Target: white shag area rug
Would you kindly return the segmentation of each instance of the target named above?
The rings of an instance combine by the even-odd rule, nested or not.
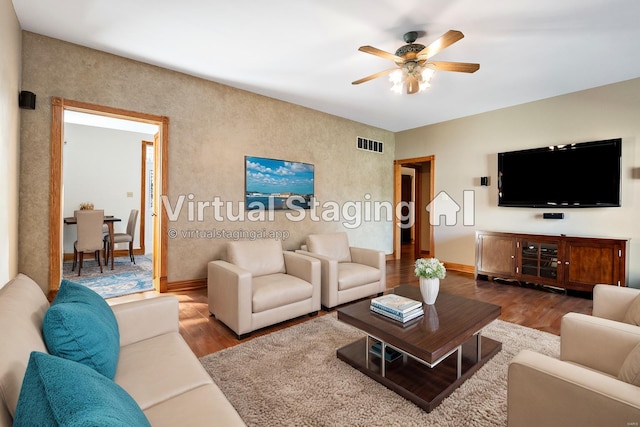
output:
[[[484,329],[483,335],[502,342],[502,350],[431,412],[427,413],[417,406],[336,358],[337,349],[363,336],[362,332],[337,320],[334,312],[206,356],[199,360],[230,401],[248,426],[439,426],[506,426],[507,370],[509,361],[522,349],[530,349],[555,357],[559,356],[559,336],[497,320]]]

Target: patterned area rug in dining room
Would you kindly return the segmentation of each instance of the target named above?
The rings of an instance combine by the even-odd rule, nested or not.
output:
[[[109,298],[126,295],[134,293],[154,290],[152,282],[152,261],[149,257],[143,256],[136,256],[136,264],[131,263],[127,255],[126,257],[117,257],[114,262],[114,270],[110,270],[110,264],[103,268],[103,273],[100,273],[99,265],[92,259],[85,259],[81,272],[81,276],[78,276],[76,267],[75,271],[71,271],[72,262],[65,262],[63,266],[63,278],[70,280],[88,287],[96,292],[104,298]]]

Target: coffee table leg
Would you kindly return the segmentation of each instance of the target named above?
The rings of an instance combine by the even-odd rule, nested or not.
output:
[[[462,373],[462,346],[459,346],[457,350],[457,379],[459,379],[461,377]]]
[[[481,345],[482,340],[481,337],[481,331],[476,334],[477,358],[476,362],[480,362],[482,356]]]
[[[365,347],[365,365],[367,369],[370,369],[370,363],[369,356],[370,346],[369,335],[366,336]]]

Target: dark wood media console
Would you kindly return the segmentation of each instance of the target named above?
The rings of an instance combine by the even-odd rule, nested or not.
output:
[[[560,235],[546,235],[476,231],[476,250],[475,271],[476,277],[512,279],[525,282],[573,290],[591,292],[596,284],[607,284],[626,287],[627,262],[626,251],[628,239],[580,237]]]

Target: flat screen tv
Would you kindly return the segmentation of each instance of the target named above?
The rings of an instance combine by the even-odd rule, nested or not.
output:
[[[620,207],[621,159],[621,138],[607,140],[579,143],[524,150],[498,153],[498,184],[499,206],[514,207],[553,208]]]

